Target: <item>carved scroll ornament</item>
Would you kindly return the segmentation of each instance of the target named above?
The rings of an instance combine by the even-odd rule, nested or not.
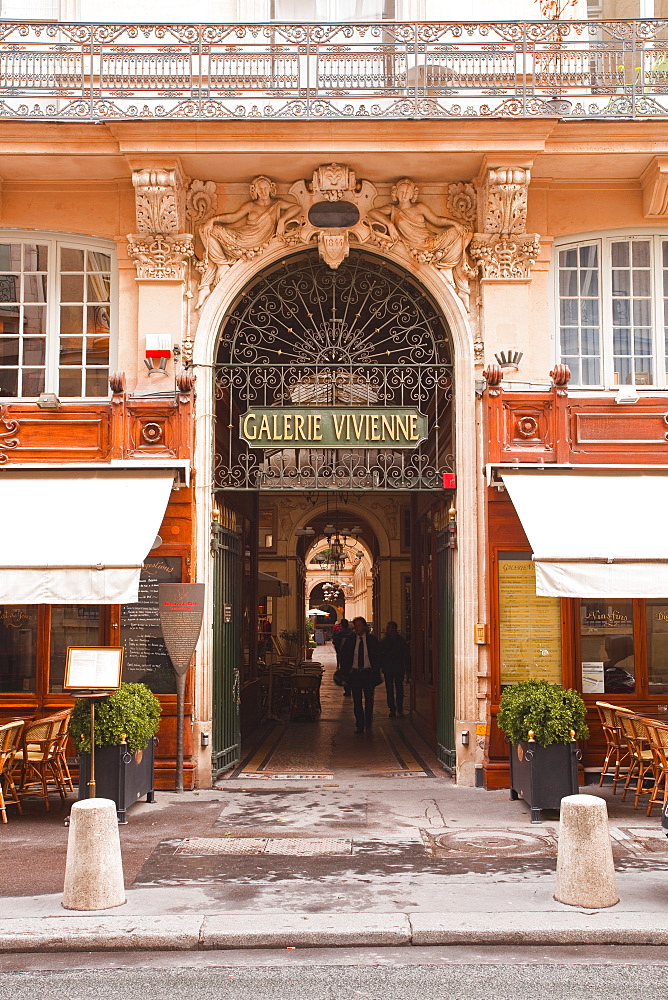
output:
[[[185,194],[179,172],[175,170],[146,169],[134,171],[132,180],[135,191],[137,233],[148,233],[177,234],[185,228]]]
[[[193,253],[193,238],[191,234],[184,233],[176,235],[155,235],[149,234],[143,238],[140,234],[128,236],[128,255],[135,261],[138,278],[152,280],[184,280],[186,264]]]
[[[529,278],[531,269],[540,251],[540,239],[538,234],[526,234],[527,209],[530,174],[529,168],[509,167],[489,168],[483,182],[478,204],[479,212],[479,230],[471,242],[470,253],[479,268],[481,277],[505,280]]]
[[[540,240],[536,234],[526,234],[510,237],[501,237],[495,234],[476,234],[469,248],[471,256],[479,266],[483,278],[508,279],[526,279],[530,277],[530,271],[540,252]]]
[[[5,411],[0,406],[0,448],[8,450],[16,449],[19,445],[19,438],[14,436],[18,433],[20,427],[19,422],[7,416]],[[3,451],[0,451],[0,464],[6,464],[10,457]]]

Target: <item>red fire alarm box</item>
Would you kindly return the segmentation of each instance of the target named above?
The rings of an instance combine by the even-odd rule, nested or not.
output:
[[[452,490],[456,489],[456,474],[452,473],[443,473],[443,488],[447,490]]]

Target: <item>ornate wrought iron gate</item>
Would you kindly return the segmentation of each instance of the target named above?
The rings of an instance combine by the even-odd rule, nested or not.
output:
[[[452,371],[448,328],[426,292],[401,268],[358,249],[335,271],[322,262],[314,249],[289,257],[263,274],[242,296],[222,326],[218,359],[214,368],[217,421],[214,484],[215,490],[415,490],[440,488],[443,473],[452,469]],[[343,408],[357,420],[373,412],[371,440],[364,445],[317,446],[296,434],[270,438],[269,429],[288,414],[288,428],[295,412],[342,414]],[[413,444],[373,434],[393,413],[395,422],[412,412],[427,436]],[[267,446],[249,446],[240,429],[246,414],[261,412],[267,419]]]
[[[213,676],[213,730],[212,769],[213,777],[240,759],[239,680],[240,659],[242,554],[240,535],[220,522],[212,522],[212,552],[214,560]]]

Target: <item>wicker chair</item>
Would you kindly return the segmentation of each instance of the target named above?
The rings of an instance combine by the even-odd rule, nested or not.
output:
[[[613,779],[612,784],[613,794],[616,794],[616,786],[621,780],[621,766],[629,761],[629,754],[628,745],[624,737],[622,729],[618,719],[616,706],[603,702],[595,702],[598,711],[606,743],[606,752],[600,777],[599,786],[603,785],[605,777],[610,775]]]
[[[12,775],[15,756],[21,745],[21,736],[25,721],[21,720],[0,726],[0,812],[3,823],[7,824],[6,805],[15,804],[20,815],[23,812],[19,796]]]
[[[650,749],[653,755],[654,784],[651,791],[645,815],[650,816],[653,807],[658,801],[663,806],[668,796],[668,725],[642,717],[641,721],[644,725],[648,735]]]
[[[629,712],[616,710],[629,751],[630,765],[621,798],[624,802],[629,785],[635,780],[634,808],[638,808],[638,802],[641,795],[649,793],[650,789],[645,787],[645,781],[649,776],[654,777],[654,756],[650,747],[649,737],[646,726],[641,718]]]
[[[20,769],[19,794],[41,794],[45,801],[46,811],[50,810],[49,796],[50,790],[57,790],[63,803],[67,797],[67,791],[65,773],[68,763],[64,762],[64,750],[69,712],[65,711],[30,723],[26,726],[23,734],[22,747],[15,755],[14,768]]]
[[[303,718],[313,722],[321,711],[319,692],[321,680],[320,676],[309,674],[295,674],[292,678],[290,708],[290,720]]]

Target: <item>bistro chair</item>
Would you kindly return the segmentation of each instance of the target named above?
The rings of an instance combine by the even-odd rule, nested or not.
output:
[[[651,791],[645,815],[650,816],[653,807],[658,801],[663,806],[668,796],[668,725],[642,717],[641,721],[645,727],[648,735],[650,749],[653,755],[654,784]]]
[[[319,715],[321,710],[319,693],[321,681],[320,676],[300,673],[293,676],[291,685],[290,716],[291,721],[302,718],[312,722]]]
[[[604,702],[596,702],[606,744],[606,753],[599,781],[599,786],[603,785],[606,776],[613,776],[612,784],[613,794],[616,794],[616,786],[621,780],[621,765],[629,760],[629,750],[618,719],[615,706]]]
[[[64,776],[67,765],[63,765],[65,740],[63,734],[63,725],[66,731],[69,712],[63,712],[29,723],[24,729],[22,747],[15,755],[14,767],[20,770],[19,794],[41,794],[45,801],[46,811],[50,810],[49,796],[50,790],[57,790],[63,803],[68,795]],[[37,791],[30,791],[35,786]]]
[[[0,726],[0,812],[3,824],[7,824],[6,805],[15,804],[20,815],[22,815],[23,811],[18,793],[12,775],[15,756],[21,745],[21,735],[24,725],[24,721],[20,720]]]
[[[646,726],[640,718],[625,710],[617,709],[617,713],[629,752],[630,764],[621,798],[624,802],[627,791],[635,778],[635,785],[634,808],[637,808],[640,796],[650,791],[644,787],[647,777],[654,777],[654,756],[649,744],[649,737]]]

